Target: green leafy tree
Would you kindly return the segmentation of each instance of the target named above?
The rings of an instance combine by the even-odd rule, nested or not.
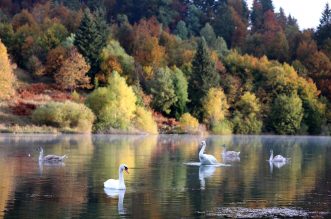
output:
[[[159,111],[161,111],[167,114],[171,113],[171,107],[178,101],[175,91],[172,74],[171,70],[167,67],[164,68],[159,68],[155,73],[153,79],[149,82],[149,86],[150,92],[153,96],[152,104],[153,108]]]
[[[298,95],[295,93],[289,96],[283,94],[276,97],[272,106],[271,118],[272,124],[274,129],[277,134],[288,134],[292,135],[297,133],[300,129],[301,123],[303,117],[303,113],[302,102]]]
[[[64,25],[58,23],[54,23],[45,31],[41,38],[41,47],[43,47],[46,51],[47,52],[52,49],[58,46],[61,42],[65,40],[65,39],[68,35],[68,32]]]
[[[214,87],[218,87],[220,83],[220,78],[218,74],[215,69],[213,61],[211,60],[207,45],[203,37],[199,42],[195,56],[192,63],[192,71],[189,82],[189,99],[191,100],[190,105],[194,115],[201,120],[202,118],[202,110],[201,112],[202,105],[201,101],[207,94],[210,88]]]
[[[188,37],[188,30],[185,22],[181,20],[177,23],[175,30],[174,29],[174,34],[175,34],[183,40],[186,40]]]
[[[176,118],[178,119],[186,110],[186,106],[189,100],[188,97],[188,82],[184,74],[179,68],[175,67],[174,67],[172,75],[173,79],[175,95],[176,95],[177,99],[176,103],[172,106],[173,110],[172,111]]]
[[[109,69],[112,73],[112,70],[117,70],[111,65],[115,63],[110,62],[113,60],[118,61],[116,62],[120,64],[120,66],[123,71],[124,75],[129,76],[130,81],[134,80],[133,79],[133,75],[132,74],[134,70],[134,59],[131,55],[130,57],[121,46],[118,41],[112,39],[107,42],[106,46],[102,49],[101,54],[101,69],[105,72],[109,72]]]
[[[214,47],[216,39],[216,35],[212,26],[208,23],[206,23],[204,27],[200,30],[200,36],[204,38],[206,41],[208,46],[212,48]]]
[[[12,25],[8,23],[0,23],[0,38],[2,42],[7,48],[10,52],[11,51],[14,45],[14,31]]]
[[[223,58],[228,55],[230,51],[229,50],[225,41],[222,37],[217,37],[215,41],[213,49],[214,49],[219,57]]]

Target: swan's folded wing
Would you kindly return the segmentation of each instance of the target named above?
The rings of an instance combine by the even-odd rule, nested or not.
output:
[[[213,155],[205,154],[206,158],[212,163],[217,163],[218,161],[217,160]]]
[[[104,186],[105,188],[118,189],[119,185],[119,181],[114,179],[108,179],[108,180],[104,182]]]
[[[58,161],[62,160],[60,156],[54,155],[48,155],[44,157],[45,162],[46,161],[51,161],[49,162],[54,161]]]

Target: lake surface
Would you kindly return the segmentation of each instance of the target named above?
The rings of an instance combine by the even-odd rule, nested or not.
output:
[[[204,138],[198,136],[180,135],[141,136],[79,135],[12,135],[2,134],[0,138],[0,218],[154,218],[163,218],[248,217],[298,216],[303,217],[331,217],[331,137],[249,136],[211,136]],[[125,174],[126,191],[115,194],[104,190],[103,182],[110,178],[118,178],[118,167],[122,162],[128,165],[130,174]],[[214,155],[220,162],[229,164],[229,166],[213,167],[200,167],[183,163],[198,162],[199,142],[205,139],[207,143],[206,153]],[[67,154],[68,158],[63,165],[42,165],[38,163],[38,146],[43,146],[45,154]],[[290,162],[283,165],[270,165],[267,161],[271,149],[276,153],[290,158]],[[240,161],[223,161],[221,154],[225,143],[228,150],[241,151]]]

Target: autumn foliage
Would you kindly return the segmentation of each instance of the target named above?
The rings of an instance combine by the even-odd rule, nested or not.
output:
[[[266,133],[289,134],[331,134],[331,97],[331,18],[331,9],[327,3],[321,15],[320,23],[316,29],[301,30],[295,18],[282,9],[275,8],[272,0],[254,0],[251,8],[242,0],[220,1],[144,1],[138,6],[132,5],[132,1],[107,0],[100,8],[95,8],[96,1],[64,1],[34,0],[0,2],[0,99],[10,99],[10,109],[13,114],[31,118],[31,114],[49,102],[65,109],[77,109],[77,106],[61,104],[70,99],[78,103],[85,103],[94,113],[96,117],[92,130],[99,132],[125,131],[156,133],[157,129],[162,132],[195,132],[197,128],[206,127],[214,134],[251,134]],[[14,87],[15,78],[10,64],[18,68],[17,74],[18,82],[15,96]],[[72,126],[51,123],[61,128]]]
[[[1,38],[0,41],[0,99],[8,99],[12,94],[13,96],[14,91],[13,87],[15,79],[10,62],[10,59],[9,61],[7,50],[3,43],[1,42]]]

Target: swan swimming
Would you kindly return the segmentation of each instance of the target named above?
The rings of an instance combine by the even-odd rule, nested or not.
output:
[[[205,154],[204,153],[206,146],[206,142],[204,141],[201,142],[202,147],[199,153],[199,158],[201,165],[211,165],[218,164],[218,161],[217,160],[213,155]]]
[[[48,155],[44,156],[44,152],[42,147],[40,147],[39,162],[41,162],[56,163],[63,162],[67,157],[67,155],[60,156],[56,155]]]
[[[270,154],[269,162],[276,162],[283,163],[288,161],[288,158],[286,158],[281,155],[276,155],[274,158],[273,154],[273,150],[270,150],[271,156]]]
[[[239,158],[240,152],[232,151],[228,151],[227,152],[226,147],[227,146],[223,145],[224,149],[222,153],[223,158],[229,158],[227,159],[234,158]]]
[[[123,171],[125,171],[129,174],[128,168],[126,164],[121,164],[119,167],[119,178],[118,180],[112,179],[108,179],[108,180],[104,182],[104,188],[110,189],[125,190],[126,188],[124,181]]]

